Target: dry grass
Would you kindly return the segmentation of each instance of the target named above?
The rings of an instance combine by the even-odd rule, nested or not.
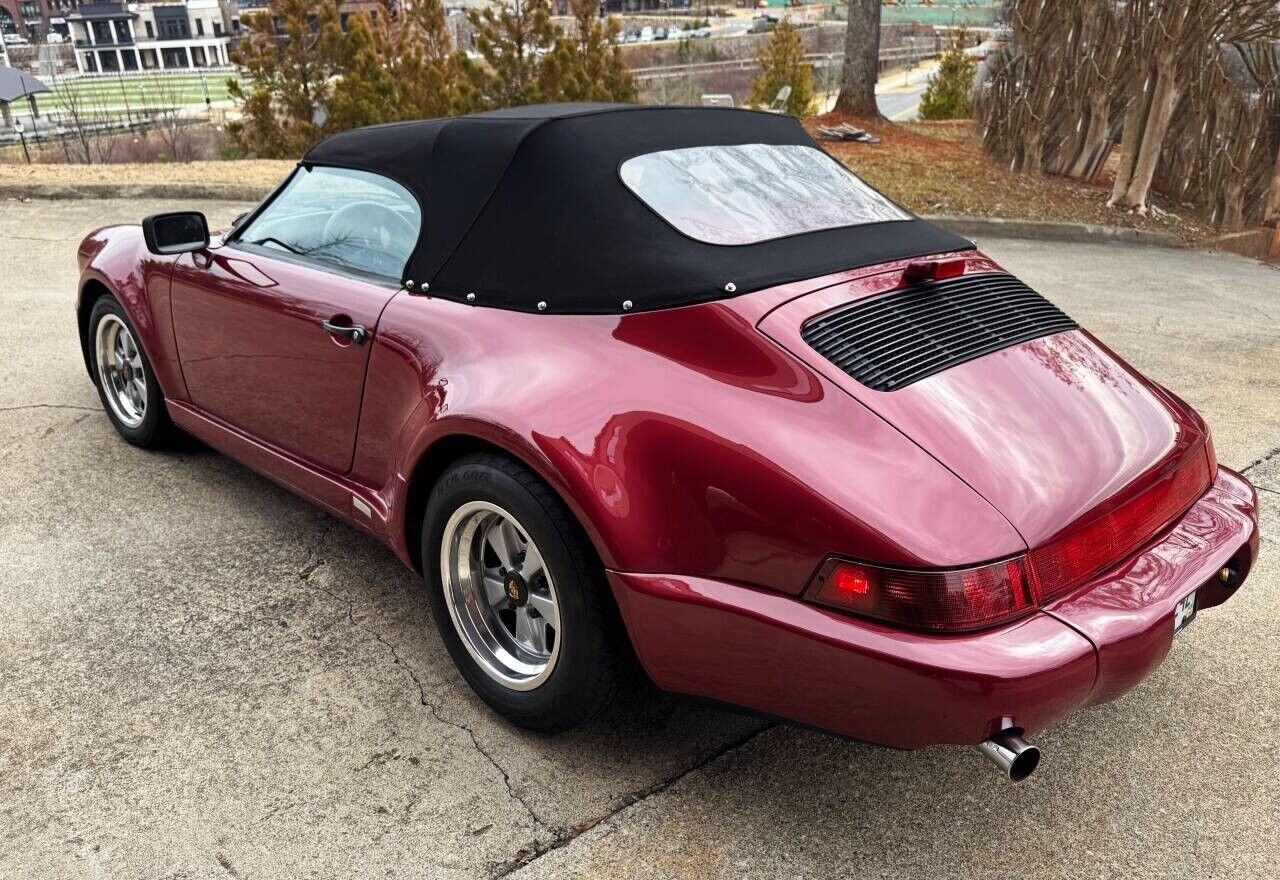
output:
[[[249,160],[245,161],[201,161],[186,163],[114,164],[110,165],[20,164],[0,163],[0,186],[27,185],[109,184],[122,185],[205,184],[214,185],[259,186],[265,191],[277,185],[296,163],[292,161],[272,160]]]
[[[1106,207],[1111,181],[1092,185],[1044,175],[1015,174],[988,161],[970,122],[926,122],[897,124],[882,120],[857,120],[828,115],[809,123],[831,125],[846,121],[872,132],[883,140],[877,145],[822,140],[822,145],[872,185],[918,214],[986,216],[1020,219],[1084,223],[1172,232],[1190,241],[1212,231],[1182,208],[1157,199],[1156,208],[1147,218]]]

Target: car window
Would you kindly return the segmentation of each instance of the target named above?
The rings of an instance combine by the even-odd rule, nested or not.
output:
[[[237,241],[272,250],[304,260],[398,280],[417,243],[422,216],[416,199],[400,184],[379,175],[348,169],[315,166],[299,168],[283,189],[236,237]]]
[[[677,149],[636,156],[622,163],[619,173],[625,185],[657,214],[685,235],[703,242],[724,245],[749,244],[817,230],[911,219],[911,215],[899,208],[822,151],[805,145],[750,144]]]

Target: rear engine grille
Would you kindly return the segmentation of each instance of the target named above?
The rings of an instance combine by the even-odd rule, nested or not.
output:
[[[804,323],[801,337],[819,353],[856,380],[876,391],[893,391],[951,367],[1025,341],[1077,328],[1077,324],[1050,302],[1009,274],[983,273],[916,285],[868,298]]]

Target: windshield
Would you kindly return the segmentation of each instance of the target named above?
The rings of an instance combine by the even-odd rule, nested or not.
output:
[[[620,167],[620,176],[626,186],[649,207],[680,232],[696,240],[719,245],[750,244],[812,231],[890,221],[906,221],[913,218],[822,151],[805,145],[749,144],[745,145],[696,147],[651,153],[627,159]]]

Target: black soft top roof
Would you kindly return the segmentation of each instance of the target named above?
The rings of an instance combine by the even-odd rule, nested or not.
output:
[[[652,152],[698,146],[763,144],[817,146],[792,117],[744,110],[600,104],[554,104],[513,108],[466,116],[374,126],[337,134],[315,145],[302,162],[372,171],[398,181],[416,195],[424,216],[422,235],[403,275],[436,296],[508,309],[570,313],[618,313],[629,300],[636,311],[685,305],[880,262],[972,247],[971,243],[917,218],[811,232],[753,244],[725,246],[693,240],[665,222],[623,184],[618,168],[625,159]]]

